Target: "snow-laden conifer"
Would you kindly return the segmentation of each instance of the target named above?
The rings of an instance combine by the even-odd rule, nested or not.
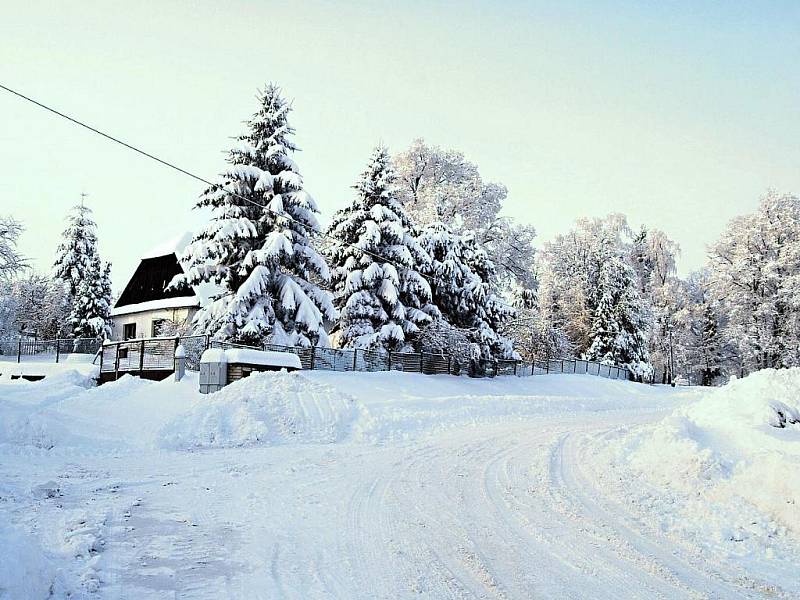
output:
[[[338,328],[343,345],[349,347],[401,350],[410,346],[422,325],[429,323],[432,315],[439,314],[431,303],[431,288],[418,271],[427,268],[430,259],[417,242],[413,225],[396,195],[396,178],[387,149],[379,145],[374,151],[366,168],[355,186],[356,196],[351,205],[335,213],[327,233],[340,243],[333,243],[331,249],[332,279],[336,304],[341,313]]]
[[[62,240],[57,249],[54,267],[54,277],[64,281],[71,296],[76,296],[79,287],[86,278],[91,266],[92,262],[97,255],[96,223],[92,219],[92,212],[90,208],[81,204],[73,207],[67,219],[68,225],[62,235]]]
[[[647,309],[638,292],[638,283],[635,271],[625,260],[617,256],[610,256],[600,267],[595,307],[590,332],[592,342],[586,353],[586,359],[606,364],[626,367],[639,376],[648,376],[652,373],[647,345],[649,326]]]
[[[111,336],[110,320],[111,295],[110,264],[103,265],[99,257],[95,254],[89,264],[86,274],[86,278],[81,281],[74,298],[70,320],[74,337],[79,338],[106,338]]]
[[[336,317],[330,294],[317,285],[329,279],[328,265],[312,245],[311,235],[319,230],[317,204],[306,191],[298,168],[291,156],[297,149],[291,138],[294,131],[287,119],[292,106],[282,97],[278,86],[270,85],[258,95],[259,109],[247,123],[247,130],[227,156],[228,167],[219,179],[219,184],[204,191],[197,207],[211,207],[211,220],[196,235],[183,256],[188,264],[186,275],[177,277],[172,284],[212,282],[221,288],[221,294],[195,316],[195,330],[218,338],[254,344],[266,341],[301,346],[328,345],[323,323]]]
[[[472,341],[478,345],[482,358],[511,358],[515,356],[511,341],[497,333],[499,326],[514,314],[514,309],[493,293],[490,283],[494,273],[494,265],[470,231],[456,233],[447,224],[433,223],[424,229],[419,238],[421,246],[432,258],[426,271],[432,290],[433,302],[441,312],[443,318],[453,326],[469,331]]]

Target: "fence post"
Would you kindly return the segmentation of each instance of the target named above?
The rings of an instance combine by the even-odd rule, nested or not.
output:
[[[316,346],[312,346],[311,348],[310,365],[310,370],[314,370],[315,362],[315,358]]]
[[[117,380],[119,376],[119,344],[118,342],[115,346],[115,380]]]
[[[420,359],[420,373],[424,373],[423,364],[424,353],[422,352],[419,353]]]
[[[448,364],[447,369],[448,375],[452,374],[451,373],[451,360],[452,358],[450,354],[447,355]]]
[[[357,354],[358,348],[355,348],[353,352],[353,371],[356,371],[357,367]]]
[[[20,363],[21,361],[21,346],[22,344],[21,337],[18,341],[18,361],[16,362]]]
[[[549,374],[549,357],[545,362],[545,368],[546,374]]]
[[[514,374],[516,377],[517,373],[517,367],[518,361],[514,361]]]
[[[60,351],[60,341],[57,337],[55,341],[56,349],[56,363],[60,362],[59,361]]]
[[[139,367],[140,377],[144,376],[143,375],[144,365],[145,342],[143,338],[140,345],[140,354]],[[176,340],[177,342],[177,337]]]
[[[391,371],[392,369],[392,353],[390,350],[388,353],[388,371]]]

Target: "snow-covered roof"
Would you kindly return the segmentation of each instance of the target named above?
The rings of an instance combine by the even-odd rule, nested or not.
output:
[[[235,348],[224,350],[212,348],[205,351],[201,357],[201,363],[229,363],[257,365],[288,368],[301,369],[302,367],[299,357],[294,353]]]
[[[174,253],[179,258],[192,239],[193,234],[187,231],[176,237],[163,242],[152,248],[140,257],[142,259],[154,258],[169,255]]]
[[[181,306],[199,304],[199,299],[194,289],[186,285],[176,288],[166,289],[174,277],[184,272],[174,252],[167,255],[142,259],[133,275],[127,283],[122,293],[115,304],[115,309],[165,300],[174,300],[180,298]],[[147,308],[128,309],[128,312],[138,312]],[[160,308],[169,308],[175,306],[167,305]]]
[[[224,350],[219,348],[210,348],[205,350],[201,356],[200,363],[226,363],[227,361]]]
[[[166,298],[125,305],[111,309],[111,317],[149,311],[180,308],[200,307],[200,298],[196,295],[190,296],[182,296],[170,298]]]

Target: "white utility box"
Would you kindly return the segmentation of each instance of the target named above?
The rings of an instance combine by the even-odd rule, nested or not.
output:
[[[227,384],[228,379],[227,366],[227,359],[224,350],[215,348],[206,350],[202,355],[200,362],[199,384],[200,392],[206,394],[218,391]]]

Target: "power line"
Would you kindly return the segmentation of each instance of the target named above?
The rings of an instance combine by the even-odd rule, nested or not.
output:
[[[0,89],[5,91],[92,132],[173,170],[206,184],[212,188],[226,192],[230,195],[263,209],[277,217],[285,219],[302,227],[314,235],[327,238],[340,245],[350,247],[364,254],[389,264],[399,269],[404,267],[374,252],[361,248],[355,244],[342,241],[325,232],[317,230],[312,226],[302,222],[287,214],[281,213],[229,189],[223,185],[212,182],[205,178],[139,148],[118,138],[64,113],[0,83]],[[431,283],[429,279],[420,273],[421,277]]]

